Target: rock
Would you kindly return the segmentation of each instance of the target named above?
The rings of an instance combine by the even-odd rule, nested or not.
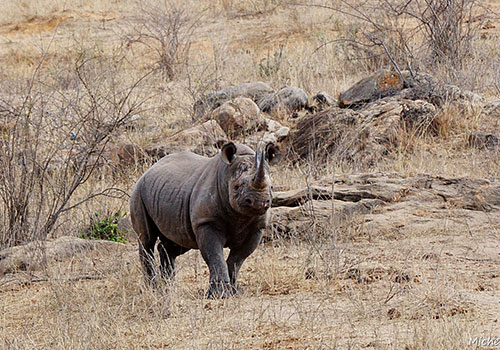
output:
[[[182,131],[157,142],[154,144],[145,148],[145,152],[154,159],[158,159],[168,154],[183,151],[189,151],[206,156],[213,156],[217,154],[220,147],[226,142],[228,138],[227,136],[219,125],[215,120],[209,120],[204,123]]]
[[[258,131],[252,135],[246,136],[242,139],[239,140],[254,148],[256,148],[264,144],[273,143],[279,147],[279,144],[288,138],[290,132],[290,128],[282,125],[282,124],[274,120],[269,118],[261,117],[262,121]],[[276,157],[275,162],[279,162],[282,156]]]
[[[275,142],[279,142],[283,141],[289,134],[291,128],[284,126],[278,122],[269,118],[264,118],[264,122],[266,126],[266,130],[268,134],[273,134],[276,140]]]
[[[485,100],[482,96],[469,91],[464,91],[454,85],[440,83],[436,78],[429,74],[421,72],[412,74],[408,71],[402,71],[401,75],[387,70],[381,70],[373,75],[363,79],[357,83],[352,87],[340,95],[338,103],[340,107],[360,108],[366,104],[389,96],[398,96],[398,98],[406,100],[422,100],[432,104],[437,107],[441,106],[446,102],[455,101],[466,104],[476,104]]]
[[[392,72],[388,70],[381,70],[373,75],[363,79],[358,82],[346,91],[340,94],[338,103],[341,108],[348,107],[354,107],[385,97],[394,95],[400,92],[404,87],[404,79],[397,73]]]
[[[428,175],[420,175],[413,177],[403,177],[396,174],[370,173],[366,174],[339,176],[319,180],[313,183],[309,187],[274,193],[271,211],[272,226],[267,233],[267,238],[286,237],[307,238],[309,234],[331,233],[334,224],[337,228],[347,224],[351,231],[355,231],[360,235],[389,235],[395,239],[405,235],[414,236],[420,232],[436,233],[436,227],[448,230],[466,230],[470,232],[484,229],[485,221],[488,227],[500,224],[500,215],[485,215],[485,212],[500,213],[500,182],[465,178],[446,178]]]
[[[232,86],[228,86],[220,90],[208,94],[203,98],[195,102],[194,107],[194,112],[197,117],[200,117],[220,106],[225,102],[240,96],[249,98],[255,102],[258,101],[266,95],[271,93],[274,91],[271,86],[263,82],[250,82]]]
[[[211,116],[221,127],[231,140],[244,134],[247,135],[256,132],[264,122],[263,118],[260,115],[260,109],[251,99],[244,97],[237,97],[237,98],[226,102],[219,107],[212,111]]]
[[[288,142],[284,149],[288,150],[288,158],[293,161],[302,160],[312,161],[317,164],[325,164],[342,160],[356,163],[361,161],[365,164],[373,162],[385,153],[386,147],[377,145],[371,133],[371,129],[368,123],[372,118],[365,116],[359,112],[349,109],[342,109],[335,106],[318,113],[307,115],[299,120],[294,132],[290,136]]]
[[[337,224],[348,219],[354,214],[371,212],[375,207],[381,205],[382,201],[375,199],[363,199],[356,202],[337,200],[311,200],[299,206],[293,207],[273,207],[271,210],[272,233],[268,233],[275,237],[292,237],[303,236],[310,231],[311,223],[314,221],[320,222],[321,221]]]
[[[301,89],[296,87],[286,86],[272,94],[270,94],[262,98],[258,103],[259,108],[264,112],[271,114],[275,113],[282,110],[288,113],[295,112],[304,109],[307,105],[307,94]]]
[[[411,128],[413,129],[417,129],[420,131],[424,131],[431,130],[434,132],[438,132],[438,126],[434,124],[435,118],[437,112],[435,106],[425,101],[419,100],[414,101],[406,101],[402,103],[401,120],[407,129]]]
[[[388,155],[392,149],[399,145],[401,141],[401,127],[410,128],[418,128],[422,132],[435,132],[438,127],[435,123],[436,108],[428,102],[402,99],[398,96],[390,96],[362,105],[359,109],[355,110],[336,107],[331,107],[320,112],[307,115],[298,121],[296,131],[292,133],[289,139],[289,145],[284,149],[289,149],[289,160],[313,160],[323,164],[344,160],[360,165],[367,166],[375,164],[380,158]]]
[[[325,107],[333,106],[338,104],[338,101],[334,98],[328,94],[324,92],[320,92],[313,97],[313,101],[322,109]]]
[[[70,236],[63,236],[58,239],[40,242],[32,242],[27,244],[5,249],[0,252],[0,276],[6,273],[10,273],[19,270],[36,270],[43,266],[47,261],[54,260],[58,261],[64,259],[96,249],[118,249],[124,244],[109,241],[97,240],[88,240]]]
[[[492,149],[497,148],[499,144],[499,137],[493,134],[474,131],[470,134],[468,138],[468,142],[469,146],[474,147],[480,149],[485,149],[483,148]]]
[[[483,96],[469,91],[463,90],[454,85],[441,83],[431,75],[426,73],[417,73],[412,77],[408,71],[402,71],[403,75],[409,87],[401,92],[401,98],[413,100],[424,100],[438,107],[442,106],[445,102],[457,102],[474,105],[479,103],[484,100]]]

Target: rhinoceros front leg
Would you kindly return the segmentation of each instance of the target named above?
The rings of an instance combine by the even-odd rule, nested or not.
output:
[[[231,286],[234,292],[239,291],[239,288],[237,284],[237,279],[239,271],[242,265],[246,258],[254,252],[258,245],[262,237],[263,231],[260,231],[255,234],[251,235],[238,247],[232,248],[228,257],[227,262],[228,269]]]
[[[231,288],[227,264],[224,259],[223,248],[225,243],[218,231],[208,226],[198,229],[197,236],[197,242],[203,258],[209,268],[210,276],[210,284],[207,293],[207,298],[222,298],[227,297],[233,294],[233,290]]]

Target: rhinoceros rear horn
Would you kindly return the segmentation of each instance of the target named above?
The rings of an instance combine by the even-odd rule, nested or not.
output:
[[[237,151],[236,147],[233,142],[229,142],[222,147],[221,154],[222,160],[227,164],[231,164]]]
[[[266,160],[265,155],[265,151],[263,148],[259,155],[258,150],[256,153],[255,164],[256,172],[253,181],[254,186],[257,187],[265,187],[266,185],[265,172],[266,171],[265,166]]]

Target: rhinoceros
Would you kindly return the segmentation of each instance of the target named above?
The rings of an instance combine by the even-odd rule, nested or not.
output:
[[[165,156],[155,164],[138,180],[131,196],[130,207],[132,225],[139,238],[139,254],[146,280],[152,284],[154,277],[154,247],[159,237],[158,249],[161,275],[168,280],[174,276],[174,264],[176,257],[192,249],[199,249],[210,271],[210,282],[207,294],[208,298],[231,296],[237,291],[237,276],[243,262],[257,247],[267,224],[272,195],[268,164],[277,159],[278,149],[272,143],[256,152],[244,145],[230,142],[223,146],[220,153],[210,159],[187,151]],[[224,261],[223,248],[231,248],[227,261]]]

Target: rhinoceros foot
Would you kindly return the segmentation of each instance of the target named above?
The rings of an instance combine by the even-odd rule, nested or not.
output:
[[[223,282],[218,281],[214,282],[210,282],[210,285],[208,290],[205,296],[209,299],[213,299],[226,298],[231,296],[235,294],[236,292],[236,288],[235,288],[228,282]]]

